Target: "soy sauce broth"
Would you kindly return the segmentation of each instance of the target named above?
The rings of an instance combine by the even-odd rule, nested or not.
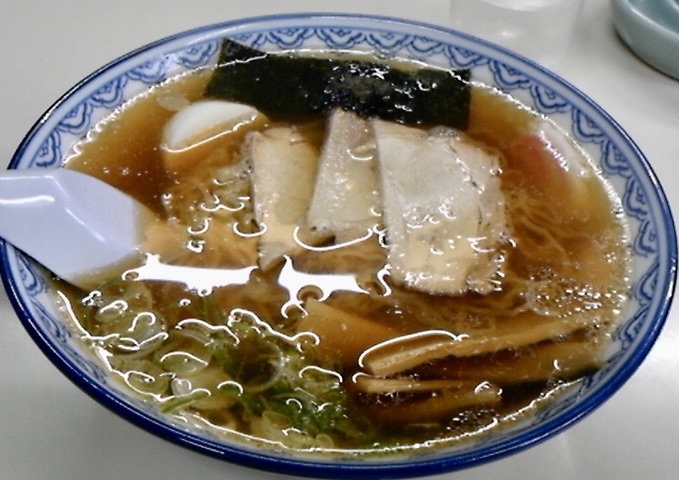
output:
[[[86,332],[82,338],[123,383],[171,415],[242,440],[317,454],[374,454],[460,443],[536,412],[555,395],[605,363],[601,354],[627,298],[628,261],[626,230],[617,198],[591,165],[577,164],[586,171],[569,191],[568,169],[535,139],[536,127],[543,119],[514,100],[487,87],[474,84],[467,139],[500,153],[502,188],[506,196],[511,239],[504,251],[504,278],[501,288],[485,296],[472,292],[457,296],[432,295],[391,285],[382,255],[384,238],[378,232],[360,245],[325,252],[303,251],[292,253],[290,263],[262,271],[245,255],[226,256],[214,253],[238,241],[250,252],[252,238],[223,237],[218,229],[244,219],[229,217],[211,222],[208,233],[179,235],[177,245],[199,240],[200,248],[186,252],[179,261],[187,275],[201,276],[202,267],[232,272],[252,266],[247,284],[216,284],[195,290],[190,280],[168,282],[131,275],[85,294],[61,283],[58,287],[63,299],[75,313],[73,320]],[[221,153],[198,161],[186,174],[164,171],[160,143],[164,126],[177,108],[200,99],[210,72],[199,72],[172,80],[135,99],[98,126],[65,165],[96,176],[137,198],[162,216],[170,210],[186,225],[215,186],[215,172],[237,156],[244,132],[220,144]],[[311,335],[303,329],[311,306],[320,305],[370,321],[362,332],[344,331],[342,341],[377,342],[393,336],[443,331],[499,346],[479,354],[436,359],[398,375],[415,383],[441,379],[461,382],[459,387],[433,391],[366,394],[353,382],[362,371],[355,353],[348,362],[338,351],[345,347],[315,331]],[[497,402],[442,408],[445,413],[429,419],[427,404],[432,398],[455,398],[468,383],[472,393],[496,387],[502,398]],[[532,359],[556,345],[570,348],[564,357],[546,359],[553,368],[537,379],[511,369],[533,370]],[[298,131],[320,149],[324,136],[324,117],[297,122]],[[294,272],[315,275],[319,283],[296,288],[281,282],[281,272],[291,264]],[[353,276],[364,293],[333,287],[332,277]],[[293,369],[294,381],[277,382],[273,358]],[[162,361],[174,352],[183,352],[184,364],[169,366]],[[249,202],[247,185],[239,185],[233,197]],[[525,340],[533,329],[551,331],[535,342]],[[290,123],[277,118],[263,128]],[[191,396],[192,387],[210,394]],[[509,371],[506,380],[491,372]],[[327,334],[338,340],[342,331]]]

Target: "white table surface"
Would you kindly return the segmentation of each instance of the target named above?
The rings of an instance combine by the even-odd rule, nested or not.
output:
[[[61,94],[93,70],[128,51],[165,36],[194,27],[247,16],[287,12],[334,11],[383,14],[443,24],[449,20],[447,0],[256,0],[233,2],[218,0],[193,0],[187,3],[158,0],[117,0],[113,2],[0,0],[0,157],[5,164],[31,125]],[[71,384],[40,352],[22,328],[3,291],[0,300],[0,480],[27,479],[278,479],[280,475],[258,472],[216,460],[163,441],[110,413]],[[436,477],[443,479],[679,479],[679,311],[674,307],[664,331],[644,364],[611,400],[568,431],[533,448],[494,463]],[[651,162],[665,187],[675,213],[679,203],[679,82],[649,68],[625,48],[614,33],[607,0],[587,0],[575,37],[566,55],[553,69],[604,107],[635,140]]]

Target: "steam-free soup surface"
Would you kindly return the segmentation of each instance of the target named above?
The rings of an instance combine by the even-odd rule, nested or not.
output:
[[[502,234],[489,256],[496,264],[484,289],[464,288],[452,294],[425,291],[394,280],[388,256],[390,236],[381,211],[374,211],[374,227],[348,239],[310,227],[303,216],[297,220],[296,245],[262,265],[260,253],[264,229],[257,217],[252,165],[243,161],[246,143],[277,128],[294,133],[293,142],[319,154],[328,135],[328,117],[299,120],[262,118],[209,142],[209,147],[169,165],[162,139],[165,126],[177,111],[200,100],[210,72],[199,72],[171,81],[136,99],[102,123],[69,160],[67,166],[97,176],[148,204],[160,217],[149,233],[148,254],[137,268],[89,293],[58,285],[90,347],[120,381],[167,413],[235,438],[318,454],[397,451],[461,442],[535,412],[555,395],[602,365],[603,350],[626,298],[628,261],[618,201],[578,148],[548,122],[506,96],[485,87],[473,86],[469,128],[456,134],[461,141],[498,159],[496,173],[503,199]]]

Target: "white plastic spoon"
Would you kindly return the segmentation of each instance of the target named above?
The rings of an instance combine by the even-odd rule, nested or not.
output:
[[[139,258],[145,224],[153,219],[153,213],[138,201],[100,180],[85,174],[63,168],[51,169],[34,169],[10,170],[0,173],[0,237],[26,253],[60,277],[72,284],[87,289],[93,288],[107,273],[121,273]]]

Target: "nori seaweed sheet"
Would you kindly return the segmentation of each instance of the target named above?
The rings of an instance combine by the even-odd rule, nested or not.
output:
[[[410,125],[442,125],[464,130],[468,124],[470,98],[469,69],[446,70],[423,68],[413,71],[403,71],[386,64],[350,59],[309,57],[287,53],[266,53],[227,39],[223,39],[218,64],[206,88],[205,97],[222,99],[251,105],[271,117],[301,117],[325,113],[337,106],[366,117],[373,116]]]

